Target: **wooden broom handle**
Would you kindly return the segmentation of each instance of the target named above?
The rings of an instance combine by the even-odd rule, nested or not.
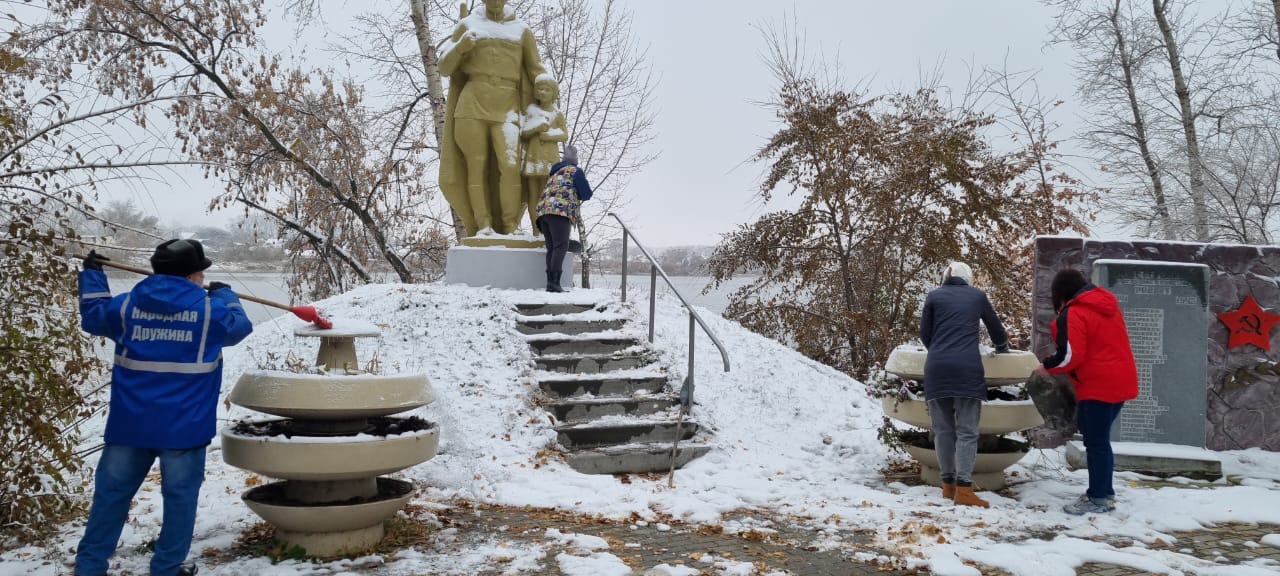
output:
[[[126,264],[118,263],[112,260],[107,260],[99,258],[95,258],[95,262],[114,268],[149,276],[154,274],[152,271],[142,268]],[[238,298],[245,300],[284,310],[292,311],[292,307],[288,305],[270,300],[245,294],[237,293]],[[89,257],[76,254],[72,256],[86,261]]]

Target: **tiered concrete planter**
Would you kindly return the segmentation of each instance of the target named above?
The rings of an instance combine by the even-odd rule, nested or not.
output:
[[[975,485],[983,489],[996,490],[1005,487],[1004,469],[1018,461],[1026,451],[1026,445],[1001,436],[1044,424],[1043,419],[1031,400],[1019,401],[1001,401],[984,403],[979,424],[980,446],[973,473]],[[1036,357],[1031,352],[1016,351],[1009,353],[982,357],[988,388],[1024,383],[1038,364]],[[926,351],[922,346],[904,345],[895,348],[886,362],[885,370],[902,378],[923,381]],[[882,405],[887,416],[913,426],[927,430],[932,429],[926,401],[919,399],[896,400],[884,397]],[[929,446],[904,444],[906,451],[921,464],[921,477],[928,485],[942,485],[937,453]],[[983,450],[983,446],[996,446],[994,451]]]
[[[1030,399],[1023,401],[1001,401],[984,403],[979,424],[979,435],[1000,435],[1031,428],[1042,425],[1044,421]],[[931,423],[927,403],[919,399],[910,399],[899,401],[889,398],[881,398],[882,406],[887,416],[919,428],[930,429]]]
[[[384,437],[362,434],[353,437],[319,438],[298,437],[285,438],[238,434],[231,430],[223,430],[223,460],[234,466],[256,472],[268,477],[291,480],[326,481],[352,480],[394,473],[430,459],[436,454],[439,440],[438,429],[433,428],[419,433],[409,433]]]
[[[1040,362],[1033,353],[1024,351],[1012,351],[1004,354],[990,355],[985,354],[981,356],[985,374],[985,380],[988,386],[1001,386],[1024,383]],[[924,347],[916,345],[900,345],[893,350],[886,362],[885,370],[902,378],[923,381],[927,351]]]
[[[276,538],[289,546],[300,546],[309,555],[321,557],[366,552],[383,538],[383,523],[410,500],[413,486],[407,481],[379,477],[425,462],[435,456],[439,441],[439,427],[420,420],[393,416],[429,404],[434,397],[426,375],[380,375],[359,373],[353,339],[378,335],[379,329],[370,323],[342,320],[332,330],[320,330],[310,326],[296,330],[294,335],[320,337],[321,344],[316,365],[326,368],[323,373],[305,374],[277,371],[249,371],[242,375],[228,399],[237,405],[282,418],[250,420],[221,432],[224,462],[280,481],[247,490],[242,498],[253,511],[276,528]]]

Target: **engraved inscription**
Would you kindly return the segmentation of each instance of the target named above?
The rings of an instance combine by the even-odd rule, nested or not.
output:
[[[1126,438],[1148,438],[1165,434],[1157,424],[1158,417],[1170,410],[1168,406],[1161,403],[1153,388],[1153,370],[1155,366],[1166,364],[1167,358],[1164,349],[1164,310],[1159,308],[1130,308],[1124,312],[1126,325],[1139,375],[1139,394],[1137,398],[1125,403],[1120,422],[1120,436]]]
[[[1096,281],[1112,290],[1120,301],[1138,374],[1138,396],[1126,402],[1113,431],[1115,438],[1127,441],[1158,442],[1204,446],[1207,377],[1207,267],[1193,265],[1144,263],[1139,265],[1109,261],[1096,266]]]

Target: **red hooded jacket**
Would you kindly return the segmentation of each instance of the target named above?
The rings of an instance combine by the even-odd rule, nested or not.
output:
[[[1048,372],[1068,374],[1073,383],[1079,400],[1096,400],[1113,403],[1134,399],[1138,394],[1138,375],[1123,316],[1115,295],[1104,288],[1088,284],[1065,304],[1051,327],[1056,352],[1042,361]]]

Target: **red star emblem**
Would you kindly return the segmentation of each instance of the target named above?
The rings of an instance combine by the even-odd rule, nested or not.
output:
[[[1264,350],[1269,350],[1270,346],[1269,332],[1280,320],[1280,315],[1275,314],[1264,311],[1257,303],[1253,296],[1249,295],[1237,310],[1217,314],[1218,318],[1228,327],[1229,331],[1228,349],[1247,344],[1252,344]]]

